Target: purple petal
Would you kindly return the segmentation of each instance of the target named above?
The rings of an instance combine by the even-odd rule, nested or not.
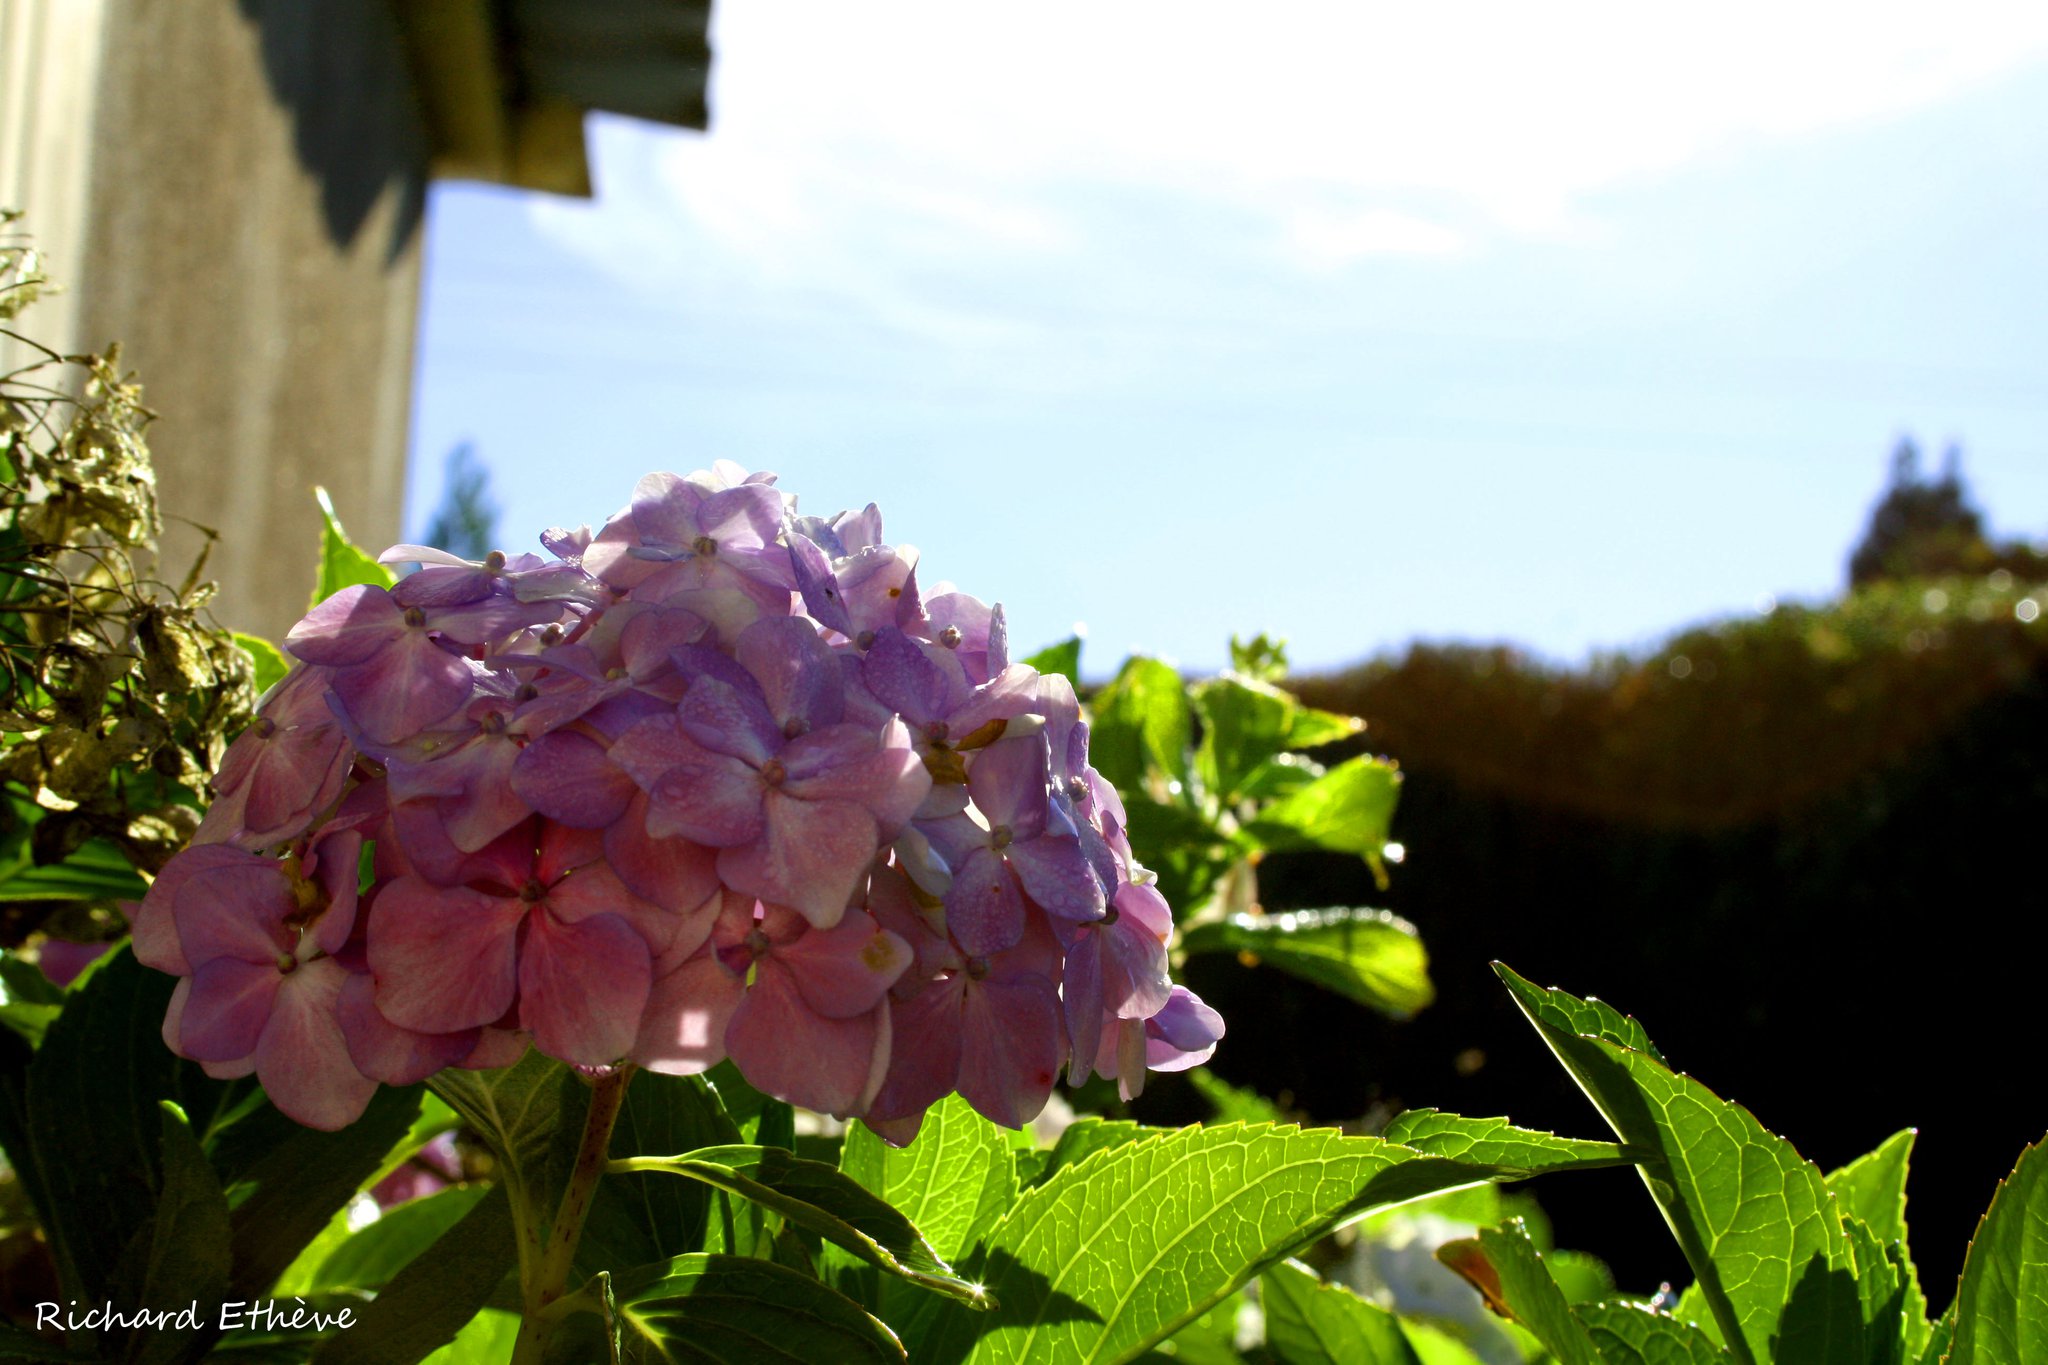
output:
[[[761,961],[756,979],[733,1015],[726,1034],[728,1052],[749,1083],[766,1094],[819,1112],[848,1117],[863,1108],[880,1085],[889,1060],[888,1005],[850,1019],[825,1019],[809,1009],[788,973],[769,958]]]
[[[1001,1125],[1019,1129],[1036,1117],[1048,1100],[1060,1068],[1062,1043],[1057,996],[1051,983],[1042,978],[1028,977],[1003,983],[990,978],[967,990],[963,1018],[959,1092],[980,1114]]]
[[[1052,915],[1071,920],[1086,921],[1100,918],[1105,910],[1104,892],[1078,840],[1047,835],[1024,843],[1013,844],[1007,851],[1013,868],[1032,900]]]
[[[402,610],[385,589],[369,585],[356,585],[342,590],[315,607],[287,633],[283,648],[307,663],[338,666],[358,665],[376,655],[405,628]]]
[[[426,1033],[450,1033],[494,1023],[511,1007],[517,986],[516,965],[517,931],[527,917],[527,907],[518,900],[490,896],[462,887],[442,888],[406,876],[382,889],[377,898],[369,932],[368,961],[376,980],[375,1004],[388,1021]]]
[[[786,536],[794,580],[808,611],[819,623],[850,638],[857,632],[843,600],[830,561],[822,548],[799,534]]]
[[[605,828],[619,819],[639,792],[632,778],[611,761],[604,747],[588,736],[572,731],[557,731],[535,739],[519,752],[510,769],[509,790],[522,802],[553,821],[584,828]]]
[[[970,956],[987,956],[1012,946],[1022,937],[1026,910],[1017,880],[1003,857],[984,847],[973,852],[955,868],[953,885],[946,897],[947,928],[953,937]]]
[[[770,617],[759,620],[743,630],[736,644],[736,657],[759,683],[770,715],[781,735],[791,736],[837,724],[845,708],[837,658],[812,625],[801,617]]]
[[[680,836],[711,847],[724,848],[750,843],[762,835],[765,789],[760,774],[739,759],[707,753],[701,761],[677,764],[669,769],[649,792],[647,832],[656,838]]]

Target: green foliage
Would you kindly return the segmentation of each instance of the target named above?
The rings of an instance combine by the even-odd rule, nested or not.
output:
[[[888,1328],[854,1304],[800,1273],[760,1259],[725,1256],[688,1255],[620,1275],[611,1288],[620,1327],[620,1359],[624,1365],[668,1365],[685,1362],[713,1365],[859,1365],[863,1362],[903,1362],[905,1353]],[[549,1358],[573,1365],[605,1358],[602,1330],[580,1314]]]
[[[981,1287],[959,1278],[906,1216],[834,1167],[800,1158],[780,1148],[735,1145],[710,1148],[670,1157],[633,1157],[614,1160],[610,1172],[661,1172],[693,1179],[760,1205],[887,1272],[979,1307],[985,1302]]]
[[[315,496],[323,521],[320,553],[316,568],[315,587],[309,606],[316,606],[346,587],[364,585],[388,588],[396,581],[391,571],[351,541],[337,515],[326,488],[315,488]]]
[[[1134,656],[1091,701],[1091,761],[1124,795],[1130,840],[1140,861],[1157,874],[1160,890],[1181,913],[1183,956],[1215,951],[1245,954],[1397,1018],[1411,1015],[1433,999],[1425,953],[1411,925],[1383,912],[1349,908],[1265,918],[1256,902],[1254,866],[1266,853],[1313,848],[1357,855],[1384,884],[1383,855],[1401,778],[1393,764],[1360,755],[1328,769],[1302,752],[1356,736],[1364,727],[1354,718],[1308,706],[1277,684],[1285,669],[1284,648],[1262,635],[1248,644],[1233,640],[1234,670],[1188,685],[1162,661]],[[1071,640],[1041,656],[1064,665]]]
[[[1422,1365],[1396,1315],[1362,1299],[1341,1286],[1325,1285],[1298,1262],[1284,1261],[1267,1269],[1259,1279],[1268,1351],[1283,1365],[1321,1365],[1325,1362],[1349,1361],[1372,1365]]]
[[[1947,1365],[2016,1365],[2048,1358],[2048,1143],[2036,1143],[2022,1154],[2013,1171],[2000,1185],[1974,1237],[1956,1293],[1953,1344],[1944,1358]]]
[[[1389,1123],[1382,1135],[1385,1139],[1424,1153],[1518,1170],[1532,1176],[1552,1171],[1632,1164],[1634,1157],[1615,1143],[1562,1138],[1552,1134],[1516,1127],[1504,1119],[1474,1119],[1427,1109],[1407,1110]]]
[[[1219,951],[1253,954],[1257,959],[1393,1017],[1407,1017],[1429,1004],[1435,995],[1427,971],[1428,957],[1413,926],[1386,911],[1336,908],[1260,915],[1241,914],[1195,924],[1183,934],[1182,949],[1188,955]]]

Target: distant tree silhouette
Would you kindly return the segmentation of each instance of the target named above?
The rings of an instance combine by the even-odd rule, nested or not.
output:
[[[1981,513],[1972,505],[1961,474],[1961,452],[1957,446],[1948,447],[1939,477],[1923,478],[1918,447],[1909,437],[1894,450],[1889,487],[1872,512],[1869,524],[1849,560],[1849,578],[1852,589],[1880,581],[1990,571],[2000,556],[1985,536]]]
[[[495,547],[499,509],[489,495],[489,471],[475,451],[473,443],[465,442],[454,449],[446,459],[442,501],[433,514],[423,534],[423,542],[468,559],[481,559]]]

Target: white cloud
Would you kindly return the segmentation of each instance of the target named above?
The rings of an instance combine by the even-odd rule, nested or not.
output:
[[[546,232],[643,277],[665,258],[680,270],[709,247],[772,280],[917,309],[908,275],[939,261],[1056,255],[1088,245],[1073,211],[1105,187],[1137,188],[1251,214],[1282,258],[1322,270],[1367,255],[1449,255],[1469,248],[1475,235],[1578,233],[1587,197],[1606,186],[1768,140],[1807,134],[1919,106],[2048,57],[2048,6],[1969,0],[1948,5],[1740,0],[1687,8],[1620,0],[1567,4],[1218,4],[1203,0],[1043,0],[1024,6],[912,0],[867,7],[819,1],[717,7],[713,132],[707,139],[609,131],[605,150],[657,159],[659,186],[608,173],[599,211],[543,203],[533,211]]]

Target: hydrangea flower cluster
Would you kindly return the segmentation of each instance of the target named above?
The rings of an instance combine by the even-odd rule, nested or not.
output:
[[[285,639],[295,663],[227,754],[197,839],[158,876],[135,918],[136,956],[181,978],[163,1027],[168,1045],[219,1077],[255,1074],[281,1110],[312,1127],[337,1128],[359,1116],[379,1083],[412,1084],[445,1067],[504,1067],[533,1047],[568,1064],[697,1073],[728,1057],[763,1092],[909,1140],[930,1105],[956,1090],[991,1121],[1019,1127],[1042,1109],[1058,1074],[1113,1077],[1129,1097],[1150,1070],[1193,1067],[1213,1052],[1222,1021],[1166,973],[1172,913],[1130,851],[1119,796],[1088,763],[1088,731],[1070,683],[1009,660],[1002,611],[945,586],[921,592],[914,550],[884,544],[875,507],[825,520],[801,516],[772,476],[723,463],[707,473],[649,475],[600,533],[548,531],[537,554],[466,561],[427,546],[394,546],[382,559],[422,566],[391,588],[352,586],[314,608]]]

